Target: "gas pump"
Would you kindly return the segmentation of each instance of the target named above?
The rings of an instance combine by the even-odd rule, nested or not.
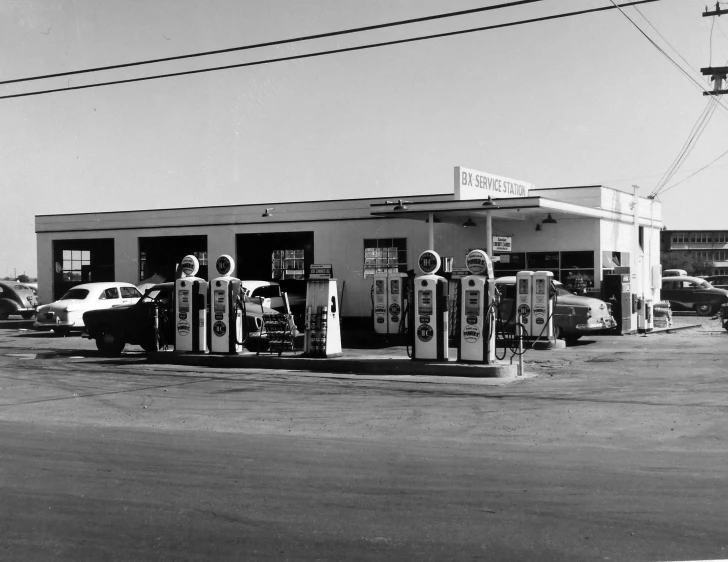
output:
[[[211,324],[210,353],[235,354],[242,352],[244,340],[243,333],[243,311],[245,303],[241,290],[241,283],[239,279],[232,277],[235,266],[233,258],[228,255],[221,255],[217,260],[215,266],[220,276],[210,281],[211,309]]]
[[[495,362],[495,339],[496,335],[495,324],[495,283],[491,261],[488,255],[481,250],[473,250],[466,256],[466,266],[471,275],[464,277],[461,282],[462,293],[460,342],[458,348],[458,361],[465,362],[484,362],[488,364]]]
[[[516,324],[521,323],[525,332],[524,337],[530,336],[533,332],[532,325],[532,292],[533,272],[529,271],[518,271],[516,277],[516,298],[514,306],[515,308],[515,320]]]
[[[414,321],[411,328],[414,334],[414,342],[412,354],[412,360],[448,360],[448,283],[444,278],[434,274],[441,266],[440,256],[432,250],[427,250],[420,255],[418,262],[419,267],[423,274],[414,279]]]
[[[400,330],[400,326],[403,321],[403,315],[406,305],[404,293],[407,273],[377,273],[374,277],[374,284],[372,289],[374,320],[374,328],[376,333],[385,335],[398,334]]]
[[[188,255],[183,258],[178,269],[178,277],[175,281],[175,351],[192,352],[207,352],[207,301],[208,281],[194,276],[199,271],[199,263],[195,255]]]
[[[549,271],[535,271],[532,277],[532,316],[530,336],[535,340],[544,340],[548,342],[553,339],[553,301],[551,297],[551,289],[553,278],[553,273]]]
[[[375,273],[374,278],[372,292],[373,303],[374,327],[375,333],[384,335],[388,333],[387,318],[387,273]]]

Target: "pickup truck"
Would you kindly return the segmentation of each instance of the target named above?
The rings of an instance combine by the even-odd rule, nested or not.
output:
[[[82,337],[95,340],[97,348],[104,355],[119,355],[127,344],[140,346],[147,352],[154,352],[174,346],[174,282],[168,282],[155,285],[147,290],[145,294],[136,304],[86,312],[83,317],[86,329]],[[245,323],[248,340],[245,347],[252,350],[257,350],[265,347],[261,330],[263,314],[275,314],[274,310],[262,306],[246,298]]]

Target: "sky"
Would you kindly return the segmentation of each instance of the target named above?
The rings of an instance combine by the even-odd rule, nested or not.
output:
[[[624,10],[685,72],[681,72],[618,10],[354,52],[156,80],[0,100],[0,276],[36,273],[35,215],[443,193],[453,190],[453,167],[462,166],[547,187],[601,184],[629,191],[634,183],[646,197],[670,167],[709,102],[698,86],[710,87],[698,69],[728,62],[728,17],[705,18],[701,0],[663,0]],[[498,0],[157,0],[0,0],[0,81],[246,45],[504,3]],[[260,60],[484,26],[610,5],[612,0],[545,0],[531,4],[384,30],[153,65],[0,86],[0,96]],[[664,223],[670,229],[726,229],[728,156],[695,173],[728,150],[728,99],[717,108],[690,153],[658,199],[662,202]]]

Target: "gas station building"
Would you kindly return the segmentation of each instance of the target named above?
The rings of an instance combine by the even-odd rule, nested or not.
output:
[[[494,258],[495,277],[514,275],[521,270],[548,270],[569,289],[598,296],[604,274],[629,272],[632,292],[654,301],[659,300],[661,203],[601,185],[546,188],[457,166],[454,171],[454,188],[438,195],[398,195],[370,198],[36,216],[39,297],[42,302],[52,302],[75,284],[119,279],[137,284],[150,278],[173,280],[177,265],[185,255],[195,254],[201,263],[199,277],[215,276],[207,262],[225,253],[234,257],[238,268],[233,274],[241,279],[275,281],[291,294],[305,295],[306,280],[311,264],[332,264],[340,297],[342,319],[370,318],[372,311],[372,282],[376,272],[405,272],[415,269],[419,254],[432,248],[443,258],[445,273],[451,268],[462,268],[468,251],[481,248]]]

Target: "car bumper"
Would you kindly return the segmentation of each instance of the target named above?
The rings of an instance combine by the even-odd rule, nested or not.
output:
[[[582,331],[595,331],[614,328],[617,324],[613,317],[609,317],[601,320],[589,323],[583,324],[578,324],[576,327],[577,330]]]
[[[67,321],[61,321],[57,319],[54,321],[38,321],[37,318],[33,325],[35,329],[41,330],[46,329],[51,329],[59,327],[75,328],[83,328],[83,322]]]

